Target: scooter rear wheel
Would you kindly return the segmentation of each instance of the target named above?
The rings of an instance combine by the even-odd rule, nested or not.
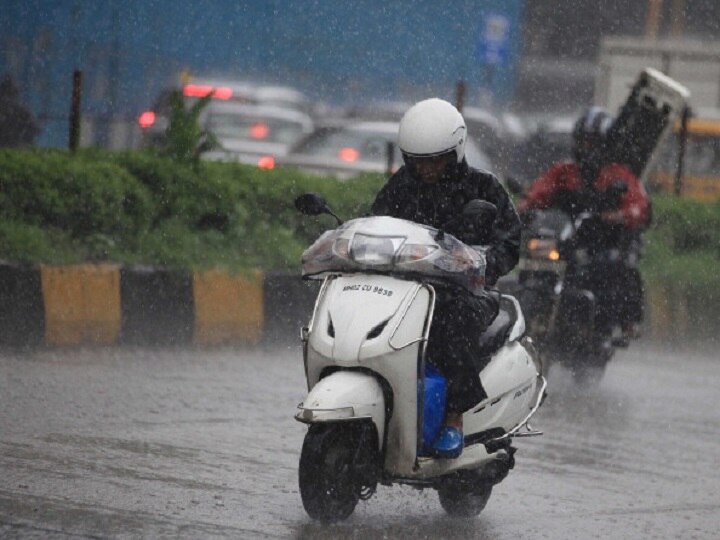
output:
[[[326,425],[318,424],[310,426],[305,437],[299,464],[299,487],[304,508],[311,518],[328,523],[342,521],[351,515],[360,498],[361,486],[354,469],[354,458],[358,441],[357,432],[351,425],[330,424]]]
[[[489,499],[492,492],[492,486],[488,484],[479,484],[470,489],[463,486],[455,486],[451,484],[439,488],[438,492],[440,503],[447,514],[453,517],[464,518],[471,518],[477,516],[485,507]]]

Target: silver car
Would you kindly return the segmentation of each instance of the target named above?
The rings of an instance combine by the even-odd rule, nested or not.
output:
[[[203,159],[230,161],[237,161],[266,168],[273,168],[277,159],[287,154],[291,146],[314,130],[313,120],[305,113],[280,107],[256,105],[248,105],[229,102],[212,101],[202,112],[200,119],[201,126],[213,134],[219,143],[219,147],[203,154]]]
[[[321,127],[295,145],[286,156],[277,159],[277,166],[293,167],[308,173],[347,179],[366,172],[387,174],[395,172],[403,163],[401,153],[396,144],[399,122],[359,121],[338,125]],[[466,155],[469,164],[477,168],[488,170],[492,169],[489,159],[471,138],[466,143]]]

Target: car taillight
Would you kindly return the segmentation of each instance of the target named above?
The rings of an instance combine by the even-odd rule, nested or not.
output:
[[[338,155],[341,160],[349,162],[354,162],[358,160],[360,155],[358,151],[354,148],[350,147],[345,147],[338,150]]]
[[[269,127],[266,123],[262,122],[257,122],[251,126],[249,131],[251,138],[256,139],[266,139],[268,136],[270,131]]]
[[[187,97],[195,97],[202,98],[212,93],[213,99],[227,100],[231,99],[233,94],[232,89],[228,87],[214,87],[210,85],[203,85],[189,84],[183,87],[183,95]]]
[[[257,163],[258,168],[268,170],[275,169],[275,161],[273,156],[267,155],[260,158]]]
[[[223,100],[228,100],[232,98],[233,94],[232,89],[225,87],[217,87],[213,94],[213,98]]]
[[[156,114],[152,111],[146,111],[140,114],[138,119],[138,123],[142,129],[148,128],[154,125],[156,118]]]

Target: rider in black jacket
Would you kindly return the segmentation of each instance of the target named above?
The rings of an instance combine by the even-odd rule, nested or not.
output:
[[[373,215],[387,215],[429,225],[453,234],[466,244],[487,246],[486,284],[492,285],[516,265],[519,257],[521,224],[510,197],[494,175],[468,166],[464,152],[467,131],[463,117],[456,108],[446,101],[435,98],[418,102],[406,112],[400,123],[398,142],[405,163],[379,192],[372,206]],[[428,347],[428,360],[439,368],[448,380],[448,394],[446,426],[435,444],[436,457],[457,457],[462,451],[462,413],[487,396],[477,375],[488,359],[482,357],[478,347],[478,337],[490,324],[498,312],[498,296],[489,290],[478,296],[459,290],[447,289],[438,292]],[[455,219],[462,215],[463,208],[471,199],[480,199],[493,203],[498,210],[492,227],[480,226]]]

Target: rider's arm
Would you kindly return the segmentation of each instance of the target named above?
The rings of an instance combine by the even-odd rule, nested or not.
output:
[[[611,165],[602,170],[597,184],[600,189],[605,189],[614,183],[620,181],[626,184],[628,189],[621,198],[617,211],[607,213],[606,220],[624,225],[629,228],[637,228],[646,225],[649,216],[650,206],[649,198],[644,188],[635,175],[623,165]]]
[[[521,213],[527,210],[547,208],[552,205],[553,200],[557,192],[563,189],[568,189],[566,180],[571,174],[570,168],[574,166],[571,162],[563,162],[554,165],[534,181],[523,198],[518,205],[518,209]]]
[[[499,277],[509,272],[518,263],[520,247],[521,223],[516,210],[508,194],[497,179],[493,175],[490,185],[486,190],[487,200],[496,205],[498,213],[493,228],[493,233],[486,254],[487,263],[486,280],[489,285],[493,285]]]

